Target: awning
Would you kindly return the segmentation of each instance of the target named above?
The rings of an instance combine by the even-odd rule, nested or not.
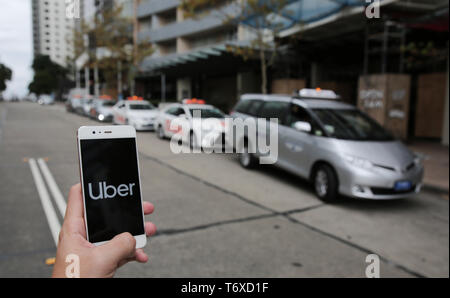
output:
[[[222,56],[229,53],[229,48],[238,47],[251,47],[256,50],[255,46],[251,45],[250,41],[231,41],[224,43],[197,49],[188,52],[182,53],[177,53],[171,54],[164,56],[158,57],[150,56],[145,59],[141,64],[140,70],[143,75],[148,74],[154,73],[161,70],[165,68],[173,67],[191,62],[206,60],[212,57],[217,57]]]

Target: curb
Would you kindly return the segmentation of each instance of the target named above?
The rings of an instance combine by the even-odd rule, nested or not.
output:
[[[423,190],[425,190],[436,193],[449,195],[449,189],[447,188],[442,187],[428,184],[424,184],[422,187]]]

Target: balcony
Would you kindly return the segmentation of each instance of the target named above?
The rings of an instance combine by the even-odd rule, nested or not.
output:
[[[230,4],[220,9],[220,11],[212,11],[211,14],[200,19],[188,19],[184,21],[171,24],[154,29],[140,32],[138,36],[139,40],[148,40],[151,42],[160,42],[177,38],[179,37],[192,35],[213,30],[224,26],[224,15],[230,16],[237,14],[237,6],[234,4]]]
[[[140,18],[147,17],[151,15],[175,8],[179,5],[180,1],[181,0],[148,0],[141,3],[138,8],[138,12],[137,17]]]

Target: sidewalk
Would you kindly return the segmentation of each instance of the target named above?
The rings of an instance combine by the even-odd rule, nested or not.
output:
[[[448,195],[449,189],[449,149],[448,147],[436,142],[419,141],[415,141],[407,146],[413,151],[424,155],[425,159],[423,162],[425,168],[424,187],[447,193]]]

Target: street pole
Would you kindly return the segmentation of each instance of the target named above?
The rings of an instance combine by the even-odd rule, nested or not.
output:
[[[137,54],[138,54],[137,50],[138,28],[137,13],[139,2],[139,0],[134,0],[133,2],[134,6],[133,23],[133,62],[132,73],[130,77],[130,82],[131,96],[135,95],[135,77],[137,65]]]
[[[161,74],[161,101],[164,102],[166,101],[166,79],[165,74]]]
[[[84,69],[85,73],[85,95],[89,95],[90,94],[89,81],[90,81],[89,78],[89,68],[87,65]]]
[[[118,98],[121,99],[122,99],[123,95],[122,94],[122,67],[120,59],[117,63],[117,69],[118,67],[117,76],[118,85],[117,83],[118,93]]]
[[[99,87],[99,82],[98,67],[97,63],[95,63],[94,70],[94,89],[95,97],[99,98],[98,97],[100,96]]]
[[[80,73],[75,64],[75,70],[76,84],[76,88],[79,89],[80,89],[81,84],[80,79]]]

